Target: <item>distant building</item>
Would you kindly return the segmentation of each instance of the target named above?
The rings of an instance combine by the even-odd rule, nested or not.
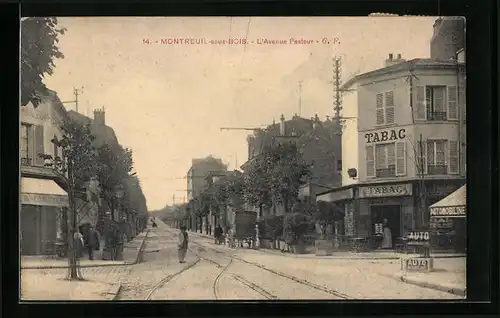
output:
[[[190,208],[194,212],[200,208],[199,201],[200,196],[207,184],[206,178],[212,173],[223,173],[227,172],[227,165],[224,164],[220,158],[215,158],[210,155],[204,158],[192,159],[192,164],[187,173],[187,188],[188,202],[190,202]],[[193,212],[188,225],[191,230],[196,230],[201,226],[200,222],[194,216]]]
[[[465,18],[459,17],[441,17],[434,22],[433,29],[433,35],[430,44],[430,59],[443,61],[456,59],[457,52],[465,47]]]
[[[286,120],[283,114],[280,118],[280,123],[274,123],[263,130],[257,130],[254,135],[247,138],[249,153],[248,161],[242,165],[241,169],[245,170],[247,166],[267,148],[284,141],[295,142],[298,148],[302,153],[307,164],[311,165],[311,177],[308,183],[300,189],[299,198],[315,201],[315,194],[341,185],[340,171],[342,164],[341,149],[341,141],[340,127],[336,122],[329,119],[321,121],[317,115],[309,119],[294,115],[291,120]],[[263,216],[274,215],[283,215],[285,211],[284,207],[278,204],[274,204],[273,207],[263,211]],[[256,212],[257,208],[246,204],[246,210]]]
[[[35,109],[31,103],[20,108],[20,150],[21,176],[20,199],[21,203],[20,214],[20,231],[21,255],[31,255],[52,254],[54,244],[58,238],[63,240],[63,217],[69,205],[67,191],[68,183],[67,176],[53,169],[44,166],[44,160],[38,154],[48,154],[55,158],[61,155],[61,149],[54,145],[50,140],[61,138],[62,134],[60,127],[67,117],[66,111],[56,93],[50,90],[42,98],[42,102]]]

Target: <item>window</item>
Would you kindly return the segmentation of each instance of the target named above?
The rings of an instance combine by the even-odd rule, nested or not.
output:
[[[32,144],[31,131],[31,125],[26,124],[22,123],[21,125],[20,152],[21,164],[24,165],[31,165],[32,163],[32,150],[30,144],[31,142]]]
[[[441,121],[446,120],[445,99],[446,87],[442,86],[437,86],[433,87],[428,85],[426,88],[426,104],[427,120],[439,120]]]
[[[381,125],[394,124],[394,118],[395,114],[394,109],[394,96],[393,91],[388,91],[390,92],[380,93],[376,95],[376,124]]]
[[[420,161],[424,168],[424,173],[431,175],[459,174],[459,154],[458,143],[457,141],[435,140],[428,140],[421,146],[422,152],[421,159]]]
[[[416,119],[423,120],[435,121],[458,120],[458,97],[457,86],[418,86],[416,93]]]
[[[446,141],[442,140],[428,140],[426,146],[426,153],[427,173],[430,175],[440,175],[447,174],[446,155],[445,157],[446,149]]]
[[[385,177],[391,177],[395,176],[395,146],[394,142],[389,144],[379,144],[375,146],[376,173],[376,177],[382,178]]]
[[[389,143],[366,146],[366,151],[367,177],[385,178],[406,175],[406,142],[396,142],[394,143]]]
[[[338,172],[342,171],[342,160],[337,160],[337,171],[340,171]]]

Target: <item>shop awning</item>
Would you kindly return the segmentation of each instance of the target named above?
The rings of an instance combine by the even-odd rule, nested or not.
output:
[[[22,204],[49,206],[68,206],[68,194],[59,186],[53,180],[23,177],[21,179],[20,199]]]
[[[353,199],[354,195],[353,189],[351,188],[347,188],[349,189],[345,189],[337,191],[333,191],[319,195],[317,197],[317,201],[334,202],[345,200]]]
[[[460,188],[446,197],[439,201],[429,207],[431,217],[466,217],[466,184]]]

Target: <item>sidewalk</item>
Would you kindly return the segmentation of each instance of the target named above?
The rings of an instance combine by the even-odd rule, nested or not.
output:
[[[139,234],[131,241],[124,245],[123,256],[124,261],[110,261],[101,259],[102,250],[95,253],[93,261],[89,260],[86,254],[80,261],[80,267],[84,268],[87,267],[115,266],[124,265],[133,265],[139,261],[144,247],[145,240],[149,232],[149,228]],[[39,269],[62,268],[68,268],[68,262],[67,258],[60,258],[41,256],[21,256],[21,269]]]
[[[119,291],[121,286],[118,284],[112,284],[104,282],[87,280],[88,281],[68,281],[58,275],[52,275],[45,272],[31,271],[23,271],[20,286],[20,297],[21,301],[25,301],[36,300],[36,301],[51,300],[63,301],[68,300],[80,300],[84,301],[95,300],[114,300]]]
[[[459,296],[466,297],[466,257],[461,258],[451,259],[434,259],[434,271],[429,273],[407,272],[402,272],[398,274],[393,274],[392,276],[406,283],[422,287],[438,290]]]
[[[416,257],[420,254],[407,254],[390,251],[357,252],[340,251],[334,251],[332,256],[317,256],[313,253],[300,254],[288,253],[282,253],[281,251],[273,249],[266,249],[262,248],[258,250],[249,249],[245,247],[241,248],[236,248],[236,250],[252,250],[257,252],[288,257],[306,259],[364,259],[368,260],[372,259],[385,260],[398,260],[402,257]],[[431,257],[436,258],[463,258],[465,254],[457,253],[431,253]],[[209,239],[209,243],[214,247],[227,247],[226,245],[215,245],[213,236],[192,232],[188,232],[191,234],[202,238]]]

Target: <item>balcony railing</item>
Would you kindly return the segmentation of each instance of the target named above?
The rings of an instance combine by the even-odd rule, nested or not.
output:
[[[394,177],[395,175],[395,166],[390,166],[392,167],[381,169],[376,169],[376,176],[377,178],[381,178]]]
[[[447,119],[447,113],[445,112],[427,112],[427,120],[432,121],[446,121]]]
[[[448,166],[446,165],[427,165],[427,174],[430,175],[446,175],[448,172]]]
[[[30,158],[21,158],[21,165],[30,166],[32,165],[32,159]]]

